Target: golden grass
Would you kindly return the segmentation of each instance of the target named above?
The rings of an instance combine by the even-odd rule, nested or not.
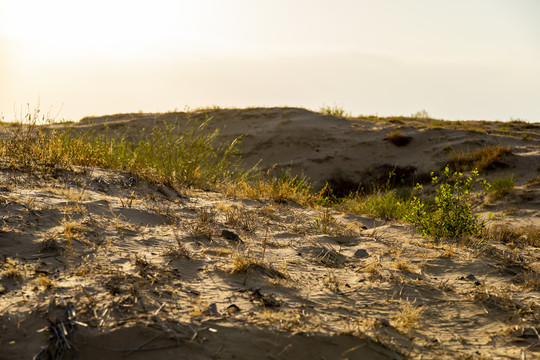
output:
[[[408,301],[402,301],[399,312],[394,316],[393,322],[395,327],[402,329],[407,330],[416,326],[421,318],[422,318],[423,310],[420,306],[416,306],[412,303]]]
[[[460,151],[456,150],[451,151],[448,161],[453,167],[457,171],[473,170],[484,171],[490,170],[494,168],[508,155],[512,153],[512,148],[510,147],[499,145],[493,146],[485,146],[474,151],[468,150],[464,150]]]
[[[83,224],[73,220],[64,218],[61,222],[62,227],[65,240],[66,240],[71,247],[72,244],[72,240],[81,240],[87,227]]]
[[[507,224],[503,224],[501,225],[494,225],[484,228],[480,236],[482,239],[499,241],[508,244],[523,245],[527,245],[536,247],[540,247],[540,228],[529,226],[511,226]]]
[[[412,137],[404,135],[400,130],[397,130],[393,132],[386,135],[385,140],[389,141],[393,144],[399,147],[405,146],[409,144],[412,140]]]

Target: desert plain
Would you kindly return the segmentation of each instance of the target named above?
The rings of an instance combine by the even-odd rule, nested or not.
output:
[[[135,113],[85,118],[75,123],[49,125],[77,133],[122,134],[128,142],[156,127],[176,124],[180,130],[186,123],[210,118],[205,131],[219,130],[218,140],[228,144],[238,139],[240,166],[270,174],[284,173],[309,179],[314,194],[332,188],[333,205],[238,192],[223,186],[210,187],[180,186],[151,181],[130,172],[91,166],[20,166],[7,156],[0,160],[0,359],[484,359],[540,359],[540,124],[522,122],[452,121],[406,117],[381,118],[336,116],[298,108],[210,109],[158,114]],[[418,182],[430,187],[431,172],[439,172],[456,159],[455,154],[498,147],[510,149],[479,173],[487,182],[510,176],[516,181],[511,190],[495,198],[484,194],[476,198],[473,211],[487,221],[481,236],[474,240],[438,239],[423,235],[407,221],[341,207],[337,199],[397,188],[411,188]],[[2,125],[2,142],[11,138],[12,126]]]

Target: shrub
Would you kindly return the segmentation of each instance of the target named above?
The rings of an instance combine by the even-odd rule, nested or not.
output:
[[[497,178],[492,181],[489,188],[486,191],[490,199],[494,200],[499,199],[510,192],[514,188],[515,184],[516,178],[514,174],[509,174],[502,177]]]
[[[440,184],[438,177],[432,173],[432,180],[433,184],[439,184],[432,204],[428,205],[417,196],[413,196],[411,204],[411,211],[406,215],[406,219],[413,223],[422,233],[425,236],[433,236],[438,239],[440,238],[461,239],[472,236],[477,235],[485,225],[485,221],[479,220],[479,215],[472,214],[472,191],[479,175],[477,171],[473,171],[471,176],[466,176],[459,172],[451,173],[449,167],[445,167],[444,173],[448,181]],[[417,185],[416,190],[421,192],[423,189],[421,185]],[[488,185],[485,181],[483,186],[488,187]]]

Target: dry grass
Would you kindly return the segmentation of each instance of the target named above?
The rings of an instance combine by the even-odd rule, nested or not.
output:
[[[186,226],[188,232],[192,237],[206,239],[210,240],[213,236],[215,231],[216,221],[216,217],[217,213],[213,208],[203,207],[196,209],[198,213],[196,220],[188,222]]]
[[[71,247],[72,243],[72,240],[80,240],[84,237],[84,232],[87,230],[85,225],[76,221],[69,219],[64,218],[61,223],[65,240],[66,240]]]
[[[483,229],[481,235],[481,239],[500,241],[507,244],[524,245],[540,247],[540,229],[532,226],[519,226],[517,227],[506,224],[494,225]]]
[[[257,221],[256,214],[252,212],[248,211],[242,206],[234,204],[229,205],[222,205],[220,209],[225,215],[225,224],[230,226],[234,228],[240,229],[244,231],[252,232],[256,230],[257,226]]]
[[[396,131],[387,134],[385,138],[385,140],[389,141],[393,144],[400,147],[408,145],[412,140],[412,137],[404,135],[400,130],[396,130]]]
[[[250,254],[247,254],[237,251],[232,254],[232,261],[230,271],[233,274],[238,273],[242,273],[248,271],[251,267],[255,265],[259,265],[259,261],[255,257]]]
[[[402,301],[398,314],[394,316],[393,322],[395,327],[405,330],[408,330],[416,326],[422,317],[423,310],[420,306],[416,306],[412,303],[408,301]]]
[[[25,278],[25,266],[15,259],[7,257],[1,266],[0,278],[14,280],[19,281]]]
[[[453,167],[457,171],[473,170],[476,169],[479,171],[485,171],[493,169],[499,165],[506,156],[512,153],[512,148],[500,145],[494,146],[486,146],[473,151],[469,150],[452,150],[449,157],[449,162]]]
[[[37,286],[47,290],[56,287],[56,282],[50,279],[47,275],[43,274],[40,274],[37,278],[33,280],[33,283]]]

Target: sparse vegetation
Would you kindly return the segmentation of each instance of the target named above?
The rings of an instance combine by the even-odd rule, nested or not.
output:
[[[521,246],[524,245],[528,245],[536,247],[540,247],[540,229],[529,226],[523,226],[513,227],[506,224],[500,224],[487,227],[482,230],[482,238],[484,239],[500,241],[500,242],[513,244]]]
[[[385,191],[380,190],[372,194],[363,196],[357,195],[351,198],[345,200],[338,206],[342,210],[348,212],[373,216],[384,220],[399,219],[404,219],[410,204],[410,195],[394,189],[393,190]]]
[[[335,104],[332,106],[327,106],[325,105],[320,108],[320,112],[323,114],[328,115],[340,117],[345,117],[350,116],[343,108]]]
[[[423,109],[416,112],[411,115],[412,118],[423,120],[427,120],[431,118],[430,117],[428,113],[425,109]]]
[[[453,171],[451,163],[442,174],[431,173],[431,186],[424,175],[410,175],[425,186],[405,187],[414,180],[401,180],[400,173],[413,173],[396,167],[384,185],[384,175],[353,189],[359,192],[348,196],[327,186],[318,192],[306,177],[277,166],[266,172],[238,170],[237,142],[220,144],[218,136],[206,143],[198,135],[217,134],[206,127],[203,113],[188,131],[169,114],[168,122],[134,138],[118,134],[99,135],[37,125],[27,134],[38,141],[27,141],[21,148],[41,147],[30,156],[15,153],[1,143],[0,196],[2,250],[6,252],[0,263],[0,290],[3,312],[1,354],[28,347],[31,339],[17,331],[48,317],[52,343],[76,325],[92,331],[81,331],[76,351],[85,356],[86,333],[99,332],[99,339],[110,341],[114,335],[133,336],[133,342],[114,346],[126,354],[164,348],[174,354],[187,340],[191,351],[207,354],[243,355],[244,347],[236,347],[237,332],[249,342],[262,333],[271,342],[257,342],[257,350],[276,358],[294,357],[296,351],[311,346],[330,345],[328,356],[362,357],[364,335],[376,340],[368,344],[395,357],[457,357],[517,354],[534,355],[528,346],[537,344],[539,275],[537,266],[540,231],[533,226],[484,221],[475,212],[487,199],[512,189],[517,177],[508,173],[489,184],[479,182],[479,172]],[[514,191],[496,210],[524,218],[525,212],[516,202],[522,198],[532,205],[540,182],[538,176]],[[464,129],[468,123],[396,118],[396,122],[426,126],[431,124]],[[386,130],[398,128],[384,119],[375,119],[379,146]],[[474,344],[466,338],[475,337],[478,321],[485,327],[496,324],[497,332],[478,335]],[[432,143],[447,140],[446,131],[426,129]],[[378,219],[411,221],[427,239],[412,231],[412,226]],[[132,114],[137,123],[154,120],[150,114]],[[192,138],[194,156],[181,157]],[[304,332],[310,336],[285,334],[276,337],[276,331]],[[19,124],[4,131],[7,140],[11,130],[28,130]],[[512,138],[510,143],[531,146]],[[524,124],[511,124],[512,132]],[[195,164],[175,164],[193,159]],[[35,339],[31,349],[40,349]],[[110,129],[122,128],[117,121]],[[111,171],[95,166],[128,171]],[[442,315],[445,321],[432,321]]]
[[[457,171],[464,171],[476,169],[480,172],[492,169],[501,163],[502,159],[506,156],[512,153],[512,148],[500,145],[494,146],[486,146],[473,151],[469,150],[460,151],[456,150],[451,151],[449,159],[449,164]]]
[[[163,183],[176,188],[183,186],[215,187],[218,182],[227,183],[243,174],[233,161],[237,153],[238,138],[226,146],[217,144],[218,130],[209,133],[204,130],[211,119],[207,117],[203,122],[193,124],[183,131],[179,131],[176,124],[165,124],[161,127],[156,126],[149,137],[142,137],[138,142],[129,142],[123,137],[107,137],[103,134],[97,135],[90,133],[78,134],[65,130],[52,129],[38,124],[36,116],[29,116],[27,122],[14,128],[11,136],[0,144],[0,156],[11,159],[13,165],[22,168],[38,168],[46,170],[69,167],[74,165],[89,166],[98,166],[107,168],[127,170],[140,177],[151,181]]]

